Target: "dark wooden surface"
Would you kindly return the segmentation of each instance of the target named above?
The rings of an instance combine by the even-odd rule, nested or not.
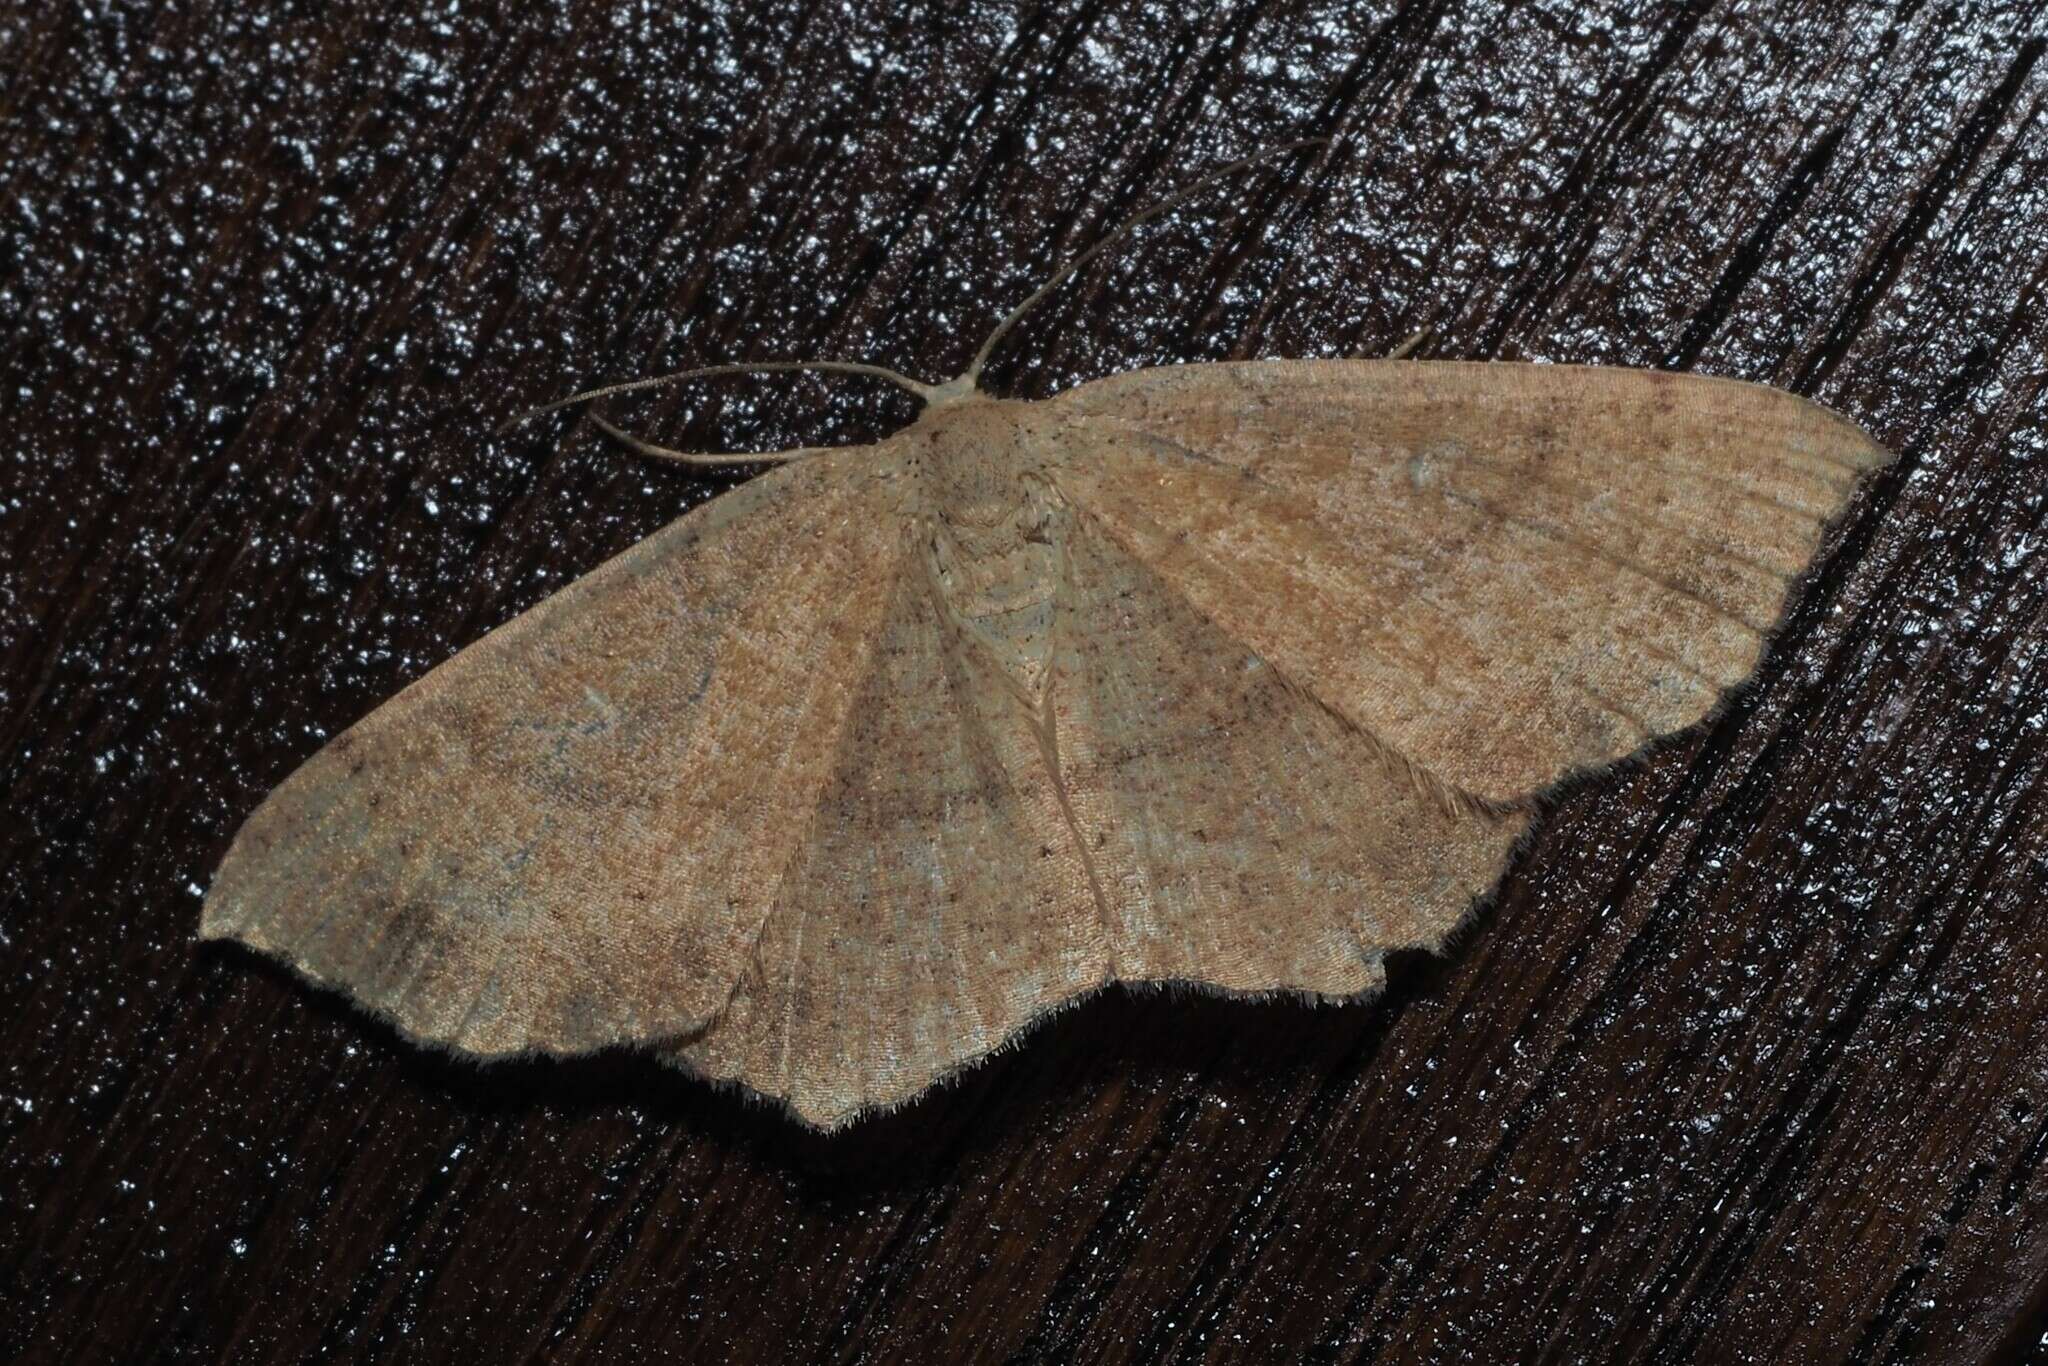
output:
[[[342,5],[84,1],[0,12],[0,1357],[33,1361],[578,1360],[1984,1361],[2026,1356],[2048,1294],[2048,551],[2048,73],[2038,7],[1994,4],[1508,2],[870,7],[808,4]],[[1305,133],[1339,143],[1177,216],[1058,297],[1002,355],[997,385],[1028,396],[1142,362],[1377,353],[1429,322],[1436,354],[1661,366],[1784,384],[1849,413],[1904,457],[1864,490],[1749,693],[1644,764],[1562,794],[1495,900],[1446,959],[1405,958],[1381,1001],[1325,1010],[1111,994],[908,1111],[829,1140],[630,1056],[480,1069],[426,1055],[248,954],[193,944],[200,893],[239,819],[326,737],[458,647],[731,481],[640,467],[568,416],[494,440],[508,411],[579,385],[741,355],[867,358],[940,379],[1055,260],[1213,161]],[[862,441],[907,419],[905,400],[857,381],[766,380],[622,406],[645,431],[702,447]]]

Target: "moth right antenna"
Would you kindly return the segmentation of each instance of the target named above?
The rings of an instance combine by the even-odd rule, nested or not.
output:
[[[1127,219],[1112,232],[1059,267],[1056,272],[1004,318],[984,342],[967,370],[950,385],[972,389],[978,387],[980,374],[1001,339],[1027,313],[1079,269],[1142,224],[1177,207],[1214,186],[1253,167],[1309,146],[1327,146],[1333,140],[1327,137],[1312,137],[1275,145],[1213,171],[1179,191]]]

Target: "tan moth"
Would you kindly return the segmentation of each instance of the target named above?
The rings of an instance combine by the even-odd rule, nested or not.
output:
[[[698,372],[811,367],[883,376],[925,400],[915,424],[873,445],[730,457],[672,457],[775,466],[666,527],[447,660],[334,740],[270,795],[239,833],[206,898],[201,932],[275,954],[427,1042],[482,1057],[639,1044],[695,1074],[739,1082],[821,1128],[910,1100],[1064,1003],[1114,982],[1185,982],[1228,993],[1350,998],[1379,989],[1390,951],[1438,946],[1500,874],[1541,792],[1694,723],[1752,672],[1794,581],[1882,447],[1822,406],[1764,386],[1660,373],[1547,365],[1354,360],[1189,364],[1120,374],[1032,403],[982,393],[981,367],[1022,312],[1113,240],[1249,160],[1151,209],[1064,267],[992,333],[966,374],[936,386],[863,364],[720,366]]]

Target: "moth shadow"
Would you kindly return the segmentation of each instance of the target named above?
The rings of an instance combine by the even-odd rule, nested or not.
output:
[[[1157,1125],[1189,1099],[1258,1114],[1276,1097],[1363,1063],[1409,998],[1428,990],[1445,969],[1444,960],[1426,953],[1402,953],[1389,960],[1389,989],[1361,1001],[1317,1005],[1283,997],[1242,998],[1186,986],[1112,986],[1044,1016],[989,1057],[956,1073],[903,1107],[868,1115],[829,1133],[803,1126],[778,1104],[733,1086],[712,1083],[666,1064],[644,1049],[622,1046],[574,1057],[529,1056],[481,1061],[407,1038],[389,1020],[370,1014],[337,989],[309,983],[283,964],[236,943],[208,946],[299,1002],[338,1035],[368,1043],[407,1084],[474,1115],[515,1126],[543,1112],[570,1123],[633,1111],[781,1169],[814,1197],[827,1198],[918,1188],[984,1154],[1029,1146],[1088,1112],[1098,1124],[1136,1129]]]

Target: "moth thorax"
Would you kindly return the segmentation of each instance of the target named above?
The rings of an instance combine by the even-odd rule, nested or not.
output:
[[[952,620],[992,655],[996,663],[1033,697],[1041,692],[1051,656],[1054,623],[1067,539],[1069,511],[1047,480],[1040,477],[1019,478],[1014,474],[998,486],[973,491],[982,496],[940,504],[928,548],[934,580]]]

